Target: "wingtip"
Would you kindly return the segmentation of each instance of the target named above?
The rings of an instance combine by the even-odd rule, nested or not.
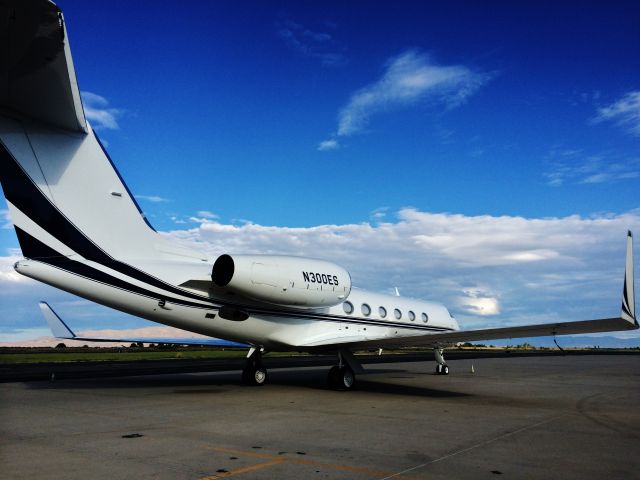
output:
[[[636,318],[635,301],[634,274],[632,232],[628,230],[627,246],[625,268],[625,274],[623,286],[622,301],[622,308],[621,317],[635,325],[639,325]]]

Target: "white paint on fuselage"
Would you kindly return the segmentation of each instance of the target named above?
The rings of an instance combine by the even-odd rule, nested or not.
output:
[[[253,313],[245,321],[230,321],[216,315],[218,308],[207,299],[199,301],[183,297],[195,305],[181,305],[168,300],[163,308],[158,305],[158,299],[166,296],[161,292],[148,296],[107,285],[38,261],[26,259],[16,264],[16,270],[22,274],[112,308],[153,321],[204,335],[263,346],[269,349],[290,350],[314,350],[323,346],[424,335],[445,329],[458,330],[459,326],[442,304],[372,292],[354,288],[347,300],[353,305],[353,313],[346,313],[342,304],[330,308],[312,309],[289,309],[276,306]],[[367,316],[362,313],[362,304],[370,305],[371,313]],[[393,312],[396,308],[403,312],[402,319],[396,319]],[[382,319],[379,309],[380,305],[386,309],[387,315]],[[415,312],[415,319],[411,321],[408,314],[409,310]],[[428,322],[423,322],[422,313],[428,314]],[[150,290],[157,291],[155,287],[146,286]]]

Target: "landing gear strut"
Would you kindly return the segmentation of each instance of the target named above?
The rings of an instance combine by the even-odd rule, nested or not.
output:
[[[442,348],[434,348],[434,353],[437,364],[435,373],[438,375],[449,375],[449,368],[445,360],[443,355],[444,349]]]
[[[267,371],[262,362],[262,354],[264,350],[260,348],[251,347],[248,353],[245,365],[242,372],[242,380],[243,384],[253,386],[261,386],[265,384],[267,380]]]

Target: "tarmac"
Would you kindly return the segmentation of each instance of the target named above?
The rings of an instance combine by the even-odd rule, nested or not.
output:
[[[359,375],[355,391],[343,392],[330,390],[326,383],[327,366],[271,368],[268,386],[243,387],[237,371],[89,378],[0,383],[0,477],[10,479],[54,478],[75,479],[97,478],[216,479],[494,479],[498,478],[563,479],[639,478],[640,464],[637,452],[640,436],[640,355],[562,356],[458,359],[449,361],[450,376],[436,376],[433,361],[367,365],[368,375]]]

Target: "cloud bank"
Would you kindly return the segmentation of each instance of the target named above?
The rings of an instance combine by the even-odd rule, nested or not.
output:
[[[381,216],[372,213],[375,224],[367,223],[296,228],[253,224],[231,225],[208,221],[195,228],[168,232],[163,234],[187,244],[192,248],[205,249],[212,259],[223,253],[287,254],[328,259],[345,266],[352,274],[354,285],[373,290],[391,292],[397,286],[403,295],[442,301],[469,326],[484,327],[536,322],[594,318],[616,314],[619,306],[627,229],[640,231],[640,211],[625,214],[532,219],[510,216],[468,216],[459,214],[423,212],[410,207],[397,212],[395,221],[385,221],[392,213]]]

